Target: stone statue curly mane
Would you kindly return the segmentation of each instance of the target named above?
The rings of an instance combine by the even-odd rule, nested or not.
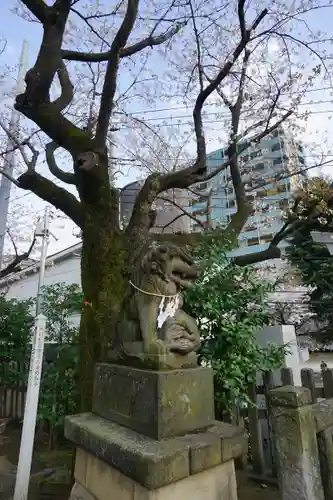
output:
[[[123,359],[138,358],[156,362],[158,366],[167,365],[171,368],[190,366],[197,363],[195,352],[200,344],[200,336],[195,320],[189,316],[181,309],[182,303],[181,291],[192,286],[198,275],[198,271],[189,252],[172,244],[168,244],[148,249],[143,256],[129,283],[130,289],[129,300],[118,328],[118,338],[121,344],[120,355]]]

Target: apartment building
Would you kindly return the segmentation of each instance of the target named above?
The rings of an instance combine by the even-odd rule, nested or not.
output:
[[[255,252],[265,249],[274,236],[282,227],[282,213],[291,201],[293,192],[305,181],[306,177],[302,174],[290,175],[300,171],[305,164],[303,146],[281,127],[263,139],[260,143],[250,147],[239,155],[239,161],[242,177],[248,197],[252,201],[254,208],[254,213],[248,220],[239,238],[239,248],[232,253],[235,255]],[[211,218],[213,225],[226,225],[232,216],[237,210],[235,194],[231,179],[230,169],[227,168],[209,182],[203,183],[197,187],[203,193],[202,197],[192,202],[192,212],[198,212],[205,209],[206,203],[205,193],[212,189],[211,206]],[[212,172],[217,167],[228,159],[227,149],[219,149],[207,155],[207,162],[208,172]],[[200,224],[192,223],[192,230],[199,232],[202,228]],[[202,215],[200,219],[204,222],[206,216]],[[287,242],[282,242],[281,247],[285,246]]]

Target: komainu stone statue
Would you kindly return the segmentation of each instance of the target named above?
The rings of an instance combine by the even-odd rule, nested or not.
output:
[[[197,357],[195,352],[200,344],[200,335],[195,320],[184,312],[181,308],[183,303],[181,294],[182,290],[192,286],[199,273],[189,253],[184,249],[171,244],[148,249],[143,257],[137,269],[133,274],[130,281],[130,298],[119,325],[118,332],[119,346],[117,350],[117,357],[119,361],[131,364],[150,366],[154,368],[171,368],[192,367],[197,365]]]

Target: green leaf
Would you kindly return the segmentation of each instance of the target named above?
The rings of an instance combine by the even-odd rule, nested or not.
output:
[[[224,412],[230,410],[233,406],[248,404],[247,388],[249,383],[255,380],[257,373],[261,370],[269,370],[281,366],[284,355],[284,349],[273,346],[264,349],[256,344],[256,332],[273,321],[271,313],[267,310],[266,305],[268,294],[272,289],[272,284],[266,282],[259,278],[254,269],[250,267],[241,268],[232,264],[226,254],[227,248],[222,248],[219,240],[209,244],[205,242],[196,249],[196,261],[203,271],[200,279],[196,282],[195,286],[187,291],[184,298],[184,309],[192,316],[196,318],[201,327],[202,343],[199,354],[199,359],[213,367],[215,378],[215,392],[216,404],[220,411]]]

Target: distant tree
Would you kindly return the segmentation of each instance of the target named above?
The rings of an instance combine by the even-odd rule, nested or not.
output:
[[[309,309],[315,316],[321,326],[316,334],[320,340],[333,340],[333,259],[325,245],[316,243],[312,239],[310,232],[314,230],[321,231],[333,232],[333,180],[323,177],[317,177],[310,180],[306,188],[297,194],[294,207],[285,217],[300,221],[299,229],[295,232],[290,240],[291,245],[287,249],[287,257],[289,261],[296,270],[302,283],[309,287],[309,298],[308,305]],[[307,219],[307,224],[301,223]]]

